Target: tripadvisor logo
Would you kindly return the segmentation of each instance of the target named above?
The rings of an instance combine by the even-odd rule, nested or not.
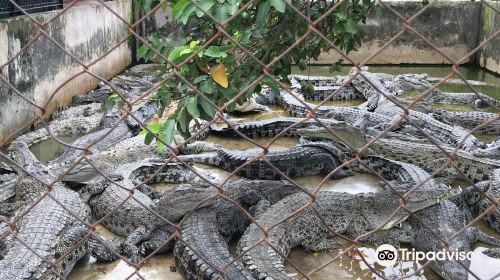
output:
[[[398,252],[394,246],[387,244],[383,244],[376,249],[376,262],[383,266],[392,266],[397,263],[398,256]]]
[[[407,261],[420,261],[427,260],[432,261],[436,260],[440,261],[449,260],[463,261],[467,260],[471,261],[474,257],[474,252],[467,252],[451,251],[441,250],[436,252],[432,251],[427,252],[417,251],[414,249],[409,250],[405,248],[396,249],[394,246],[387,244],[383,244],[376,249],[376,262],[383,266],[393,266],[398,260],[398,255],[400,260]]]

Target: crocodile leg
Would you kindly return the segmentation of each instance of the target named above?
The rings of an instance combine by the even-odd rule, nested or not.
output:
[[[124,243],[123,249],[123,253],[131,258],[132,261],[136,263],[140,259],[139,250],[138,246],[136,245],[141,241],[147,239],[150,235],[152,229],[148,229],[147,226],[140,226],[135,229],[127,238]]]
[[[400,248],[400,243],[409,243],[412,241],[411,226],[407,222],[403,222],[401,227],[397,227],[391,228],[383,237],[372,235],[361,241],[379,246],[383,244],[390,244],[396,248]]]
[[[482,251],[482,253],[490,257],[495,258],[500,258],[500,248],[493,248],[489,249]]]
[[[87,252],[87,241],[81,242],[84,239],[88,232],[88,228],[84,226],[74,226],[66,231],[60,238],[60,242],[58,242],[58,246],[56,248],[56,252],[55,257],[57,257],[64,254],[65,256],[60,263],[60,270],[62,275],[68,275],[71,271],[76,263],[76,261],[84,257]]]
[[[482,231],[476,228],[472,227],[466,229],[466,233],[471,239],[471,244],[477,242],[477,241],[481,241],[485,243],[497,246],[500,246],[500,240],[494,237],[489,235]]]
[[[2,216],[11,217],[16,211],[17,210],[21,208],[24,204],[20,202],[16,201],[12,202],[6,202],[0,203],[0,215]]]
[[[120,254],[122,250],[123,244],[123,240],[115,238],[108,239],[103,241],[101,241],[94,237],[90,237],[87,243],[90,255],[100,262],[111,262],[119,258],[113,252]],[[105,242],[107,246],[102,243]]]
[[[173,245],[173,240],[166,242],[171,236],[174,232],[175,229],[170,225],[167,225],[159,227],[151,232],[149,240],[142,242],[139,247],[139,251],[141,255],[146,256],[154,252],[159,248],[162,248],[155,253],[162,253],[167,251],[171,249]]]

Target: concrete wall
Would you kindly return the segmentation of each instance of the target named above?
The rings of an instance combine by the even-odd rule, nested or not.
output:
[[[84,63],[89,63],[97,58],[127,35],[126,25],[100,4],[90,2],[70,8],[66,13],[50,22],[46,29],[47,33],[72,54]],[[79,64],[66,54],[47,38],[41,37],[32,45],[18,56],[7,66],[2,69],[2,73],[9,81],[23,96],[39,105],[43,106],[58,87],[83,69]],[[7,85],[0,81],[0,141],[15,130],[22,127],[36,116],[37,112],[36,108],[17,95]],[[36,25],[23,15],[9,19],[0,21],[0,66],[11,58],[37,33]],[[74,95],[83,94],[97,85],[98,80],[86,73],[76,77],[58,90],[54,98],[47,107],[47,116],[57,107],[68,104]],[[90,71],[107,79],[123,70],[131,61],[131,54],[127,40],[116,49],[90,68]],[[130,0],[106,1],[108,6],[119,14],[125,19],[129,18]],[[54,17],[59,11],[52,11],[33,15],[38,20],[42,22]]]
[[[412,27],[434,44],[444,53],[453,59],[459,59],[475,48],[478,36],[478,28],[480,20],[480,2],[462,1],[438,1],[422,14],[413,22]],[[450,64],[446,59],[429,45],[408,30],[371,60],[369,64]],[[368,18],[366,24],[359,24],[366,34],[361,47],[358,51],[349,53],[349,57],[358,63],[366,59],[380,48],[403,28],[403,22],[393,13],[382,5],[378,5]],[[407,19],[423,8],[421,1],[394,1],[386,2],[395,10]],[[333,63],[341,57],[335,52],[331,52],[320,56],[320,63]]]
[[[478,56],[478,63],[483,67],[493,72],[500,74],[500,35],[498,35],[485,44]],[[487,6],[483,4],[481,8],[481,25],[479,31],[479,39],[478,44],[479,44],[493,35],[500,27],[500,15],[495,12],[492,8]],[[487,1],[489,5],[493,6],[498,10],[500,10],[500,2]]]

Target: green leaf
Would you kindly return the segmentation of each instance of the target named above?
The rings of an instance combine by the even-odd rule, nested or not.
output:
[[[224,22],[228,17],[229,19],[228,7],[225,5],[223,5],[218,7],[215,9],[215,13],[213,16],[220,22]]]
[[[165,128],[162,132],[163,136],[164,136],[164,140],[167,144],[171,144],[172,143],[175,131],[175,124],[176,122],[174,118],[168,118],[165,124]]]
[[[204,55],[208,57],[217,58],[221,57],[221,55],[220,48],[217,46],[210,46],[204,51]]]
[[[152,144],[151,143],[154,139],[154,134],[152,134],[146,131],[147,132],[145,138],[144,142],[145,142],[146,145]]]
[[[193,50],[190,48],[189,48],[182,50],[179,54],[179,56],[189,55],[193,53]]]
[[[341,34],[345,33],[345,29],[342,23],[338,23],[336,24],[335,24],[333,28],[333,32],[336,34]]]
[[[157,34],[154,34],[148,37],[148,38],[151,42],[155,48],[160,48],[160,42],[159,38]]]
[[[204,98],[200,97],[199,102],[199,103],[203,109],[204,112],[211,118],[213,118],[215,115],[215,109],[212,104],[211,104]]]
[[[199,89],[204,93],[210,94],[214,92],[214,87],[212,82],[208,80],[206,80],[202,82],[201,81]]]
[[[267,15],[270,9],[270,5],[269,1],[264,1],[259,3],[256,17],[256,21],[257,29],[261,28],[266,24],[268,16]]]
[[[163,127],[163,125],[159,124],[149,124],[147,127],[151,132],[157,134]]]
[[[197,7],[191,4],[193,3],[189,2],[190,5],[185,8],[182,12],[178,20],[180,22],[185,25],[189,19],[192,13],[196,11]]]
[[[353,34],[357,33],[358,30],[354,22],[349,17],[349,19],[342,23],[346,31],[347,32]]]
[[[189,47],[191,50],[194,50],[196,46],[199,46],[197,45],[201,42],[197,40],[194,40],[190,42]]]
[[[142,3],[142,7],[145,11],[149,11],[151,7],[152,0],[141,0],[143,1]]]
[[[181,16],[183,11],[185,10],[187,6],[191,5],[193,4],[189,1],[191,0],[181,0],[175,4],[172,9],[172,18],[177,21],[178,21]]]
[[[208,13],[211,8],[212,8],[215,3],[215,1],[213,0],[202,0],[197,3],[202,7],[202,8],[204,11]],[[201,17],[205,15],[205,14],[202,10],[198,9],[196,11],[196,15],[199,17]]]
[[[282,0],[271,0],[271,5],[278,11],[282,13],[284,13],[286,8],[286,5],[284,1]]]
[[[149,48],[145,45],[143,45],[137,49],[137,56],[140,60],[140,58],[145,58],[147,53],[149,52]]]
[[[345,14],[346,11],[349,5],[349,0],[343,0],[343,1],[340,6],[339,8],[339,12],[343,14]]]
[[[183,61],[184,59],[185,58],[189,56],[190,55],[186,54],[181,55],[182,52],[187,49],[190,50],[188,46],[180,46],[173,49],[172,50],[169,54],[168,59],[174,63],[178,63]]]
[[[117,98],[118,100],[119,98],[120,97],[116,94],[112,94],[106,98],[105,101],[105,106],[106,110],[110,110],[111,109],[115,106]]]
[[[188,112],[195,118],[199,118],[200,114],[200,113],[197,107],[198,103],[197,100],[197,96],[192,96],[194,97],[189,97],[189,98],[186,105]]]
[[[229,3],[228,3],[224,5],[227,5],[228,14],[232,16],[238,11],[239,5],[233,5]]]
[[[193,80],[194,85],[195,84],[199,83],[204,80],[209,76],[207,75],[201,75],[197,77]]]
[[[186,132],[188,132],[189,121],[188,113],[186,107],[182,107],[179,113],[177,118],[178,122],[180,125],[181,131]]]

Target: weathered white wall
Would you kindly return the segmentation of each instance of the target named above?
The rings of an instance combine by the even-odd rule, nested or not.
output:
[[[57,107],[68,104],[75,95],[82,94],[95,87],[99,83],[97,79],[86,73],[72,78],[76,74],[83,70],[82,66],[60,49],[46,37],[42,37],[2,69],[2,73],[17,90],[26,98],[41,106],[45,105],[53,93],[57,91],[53,99],[47,106],[46,117]],[[94,2],[71,7],[66,13],[50,22],[46,29],[47,33],[83,63],[87,64],[95,60],[127,35],[126,25],[103,6]],[[36,116],[37,112],[36,108],[21,98],[4,83],[0,81],[0,141],[11,133],[22,127]],[[0,65],[4,64],[7,60],[11,58],[36,35],[37,31],[36,25],[23,15],[13,18],[0,21]],[[90,71],[106,79],[110,78],[125,68],[131,62],[131,52],[126,41],[91,67]],[[105,2],[108,6],[125,19],[129,20],[130,1],[126,0]],[[32,15],[38,20],[42,22],[54,17],[60,11],[53,11]],[[64,86],[57,90],[65,82]]]
[[[487,42],[481,50],[478,57],[478,61],[481,66],[493,72],[500,74],[500,34],[495,37]],[[484,4],[483,3],[481,10],[481,24],[480,29],[479,40],[478,44],[486,40],[492,36],[500,27],[500,15],[496,13],[494,9]],[[488,4],[494,7],[498,10],[500,10],[500,2],[487,0]]]

